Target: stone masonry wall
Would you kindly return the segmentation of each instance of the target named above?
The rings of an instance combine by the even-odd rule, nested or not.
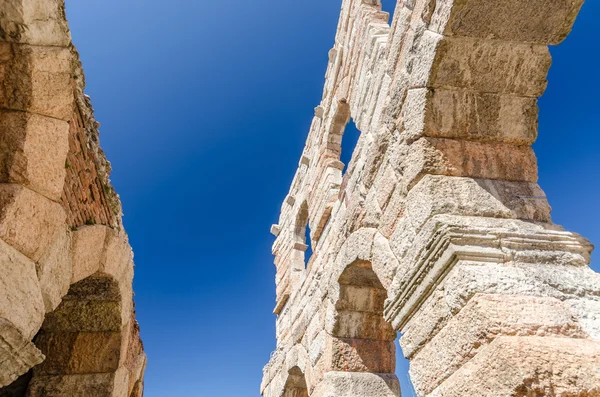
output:
[[[132,250],[122,226],[120,200],[109,182],[110,166],[99,146],[98,128],[89,99],[84,93],[84,79],[78,55],[72,44],[62,0],[8,0],[0,4],[0,396],[109,397],[141,397],[143,393],[143,377],[146,361],[134,312],[132,284],[134,266]]]
[[[399,396],[399,385],[395,373],[395,340],[400,332],[402,352],[411,361],[410,375],[418,396],[600,396],[600,277],[588,267],[592,245],[585,239],[552,223],[547,198],[537,183],[537,160],[531,147],[537,136],[537,98],[543,94],[551,61],[548,45],[558,45],[569,33],[584,0],[398,0],[391,25],[377,0],[343,0],[334,46],[329,53],[325,87],[278,223],[270,230],[275,236],[277,346],[264,370],[261,392],[264,396],[365,397]],[[344,129],[351,117],[362,134],[345,173],[340,158]],[[304,238],[307,225],[311,231],[309,242]],[[306,258],[309,243],[314,253]]]

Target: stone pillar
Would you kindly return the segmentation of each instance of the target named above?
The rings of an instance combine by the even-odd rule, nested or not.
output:
[[[548,46],[560,43],[569,33],[583,0],[399,0],[391,27],[376,1],[344,0],[334,46],[330,52],[323,97],[314,118],[296,175],[282,209],[273,250],[277,267],[277,348],[265,370],[261,390],[265,397],[280,397],[290,363],[301,363],[310,396],[390,396],[399,393],[392,360],[395,331],[401,332],[403,354],[411,360],[411,376],[419,396],[590,395],[598,392],[600,360],[598,346],[600,335],[600,276],[588,268],[592,247],[585,239],[552,223],[548,201],[537,183],[537,162],[531,146],[537,137],[537,99],[544,91],[551,61]],[[293,260],[293,240],[288,232],[305,201],[313,231],[313,259],[301,278],[290,284],[288,271]],[[343,177],[338,156],[343,125],[351,116],[362,134]]]
[[[590,310],[597,314],[598,304],[594,298],[600,289],[600,277],[587,267],[592,247],[586,240],[551,223],[550,209],[543,191],[538,187],[536,158],[530,146],[537,136],[537,99],[544,91],[550,61],[548,44],[557,44],[568,35],[582,1],[484,1],[470,0],[461,2],[443,1],[431,6],[430,2],[417,1],[412,9],[406,3],[399,14],[410,15],[401,42],[392,90],[399,103],[389,102],[383,116],[395,130],[394,150],[404,154],[386,160],[401,176],[397,188],[403,199],[403,216],[396,218],[395,230],[389,234],[392,249],[401,262],[386,305],[386,318],[405,335],[401,341],[404,354],[411,359],[411,377],[419,396],[584,395],[598,391],[600,359],[596,325],[589,325]]]

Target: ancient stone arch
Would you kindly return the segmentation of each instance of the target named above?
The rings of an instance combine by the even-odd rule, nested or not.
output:
[[[109,181],[110,166],[98,144],[98,128],[89,99],[84,93],[84,78],[77,53],[71,42],[62,0],[6,0],[0,6],[0,396],[62,396],[140,397],[143,392],[143,375],[146,359],[141,343],[133,306],[133,255],[121,221],[121,204]]]
[[[322,101],[316,110],[302,156],[278,222],[271,230],[275,237],[277,346],[264,370],[261,392],[265,397],[280,397],[290,369],[290,357],[306,351],[302,366],[309,397],[395,396],[400,393],[386,347],[400,331],[402,352],[411,362],[410,375],[418,396],[465,396],[600,395],[600,277],[588,267],[592,246],[587,240],[552,223],[548,201],[537,183],[537,163],[531,147],[537,136],[537,98],[543,94],[551,61],[548,46],[559,44],[569,33],[584,0],[399,0],[390,25],[378,1],[343,0],[335,43],[330,53]],[[305,201],[312,227],[313,259],[301,278],[293,279],[294,221]],[[362,134],[344,177],[340,157],[341,133],[351,116]]]

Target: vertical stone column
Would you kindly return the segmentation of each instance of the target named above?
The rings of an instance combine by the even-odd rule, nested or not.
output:
[[[66,262],[68,278],[60,280],[44,278],[46,268],[65,244],[67,233],[64,223],[65,215],[60,203],[65,173],[64,167],[68,148],[68,120],[72,117],[74,101],[72,79],[74,60],[70,47],[70,38],[61,1],[6,0],[0,7],[0,246],[0,321],[3,325],[0,330],[0,354],[3,364],[0,369],[0,387],[8,384],[44,358],[30,342],[42,323],[45,312],[51,304],[46,298],[62,291],[57,291],[68,287],[71,272]]]
[[[578,1],[464,1],[416,2],[411,10],[405,3],[407,29],[401,38],[393,92],[399,103],[389,102],[384,117],[396,130],[393,151],[404,154],[387,159],[398,172],[403,211],[389,237],[400,263],[386,307],[386,318],[404,334],[402,345],[404,354],[411,359],[411,376],[419,396],[577,395],[598,391],[600,359],[596,328],[586,321],[590,310],[597,312],[599,306],[594,297],[600,289],[600,277],[587,267],[591,246],[586,240],[551,223],[550,209],[542,190],[538,187],[536,158],[531,147],[537,135],[537,98],[544,92],[550,59],[547,44],[558,44],[568,34],[582,2]]]
[[[537,183],[537,162],[531,146],[537,137],[537,98],[543,94],[551,61],[548,46],[557,44],[568,35],[583,0],[399,0],[391,27],[375,1],[344,0],[334,46],[330,53],[322,102],[317,108],[304,152],[277,225],[273,229],[276,235],[278,346],[265,370],[261,391],[268,397],[281,397],[290,362],[300,362],[311,396],[390,396],[399,393],[392,362],[394,331],[402,332],[402,351],[411,361],[411,375],[419,396],[595,395],[599,382],[600,277],[588,268],[591,246],[585,239],[552,223],[548,201]],[[314,259],[300,280],[290,284],[289,272],[294,243],[288,232],[305,200],[315,234]],[[351,115],[362,133],[346,174],[342,177],[338,151],[344,124]],[[292,359],[296,351],[307,351],[304,359]]]

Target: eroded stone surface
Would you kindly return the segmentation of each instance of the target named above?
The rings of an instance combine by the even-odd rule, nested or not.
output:
[[[0,6],[0,394],[12,397],[35,396],[82,396],[141,397],[146,360],[133,307],[133,256],[121,220],[121,203],[109,180],[111,168],[99,145],[99,123],[95,120],[89,97],[84,94],[84,78],[77,52],[71,42],[62,0],[5,0]]]
[[[412,361],[411,376],[419,396],[597,395],[598,362],[595,351],[600,328],[600,277],[588,267],[592,245],[583,238],[552,223],[548,200],[537,182],[537,161],[531,147],[538,135],[537,98],[543,94],[551,61],[548,45],[560,43],[569,32],[583,1],[519,0],[428,0],[398,1],[392,22],[376,1],[343,0],[334,46],[330,51],[324,91],[277,224],[271,227],[276,270],[277,347],[264,370],[261,392],[265,397],[282,397],[305,392],[286,384],[294,367],[294,377],[305,382],[308,396],[397,396],[399,392],[394,373],[394,340],[401,331],[403,352]],[[361,133],[348,165],[340,162],[344,129],[351,118]],[[307,223],[311,230],[312,257],[305,263],[304,251],[309,242],[303,239]]]

